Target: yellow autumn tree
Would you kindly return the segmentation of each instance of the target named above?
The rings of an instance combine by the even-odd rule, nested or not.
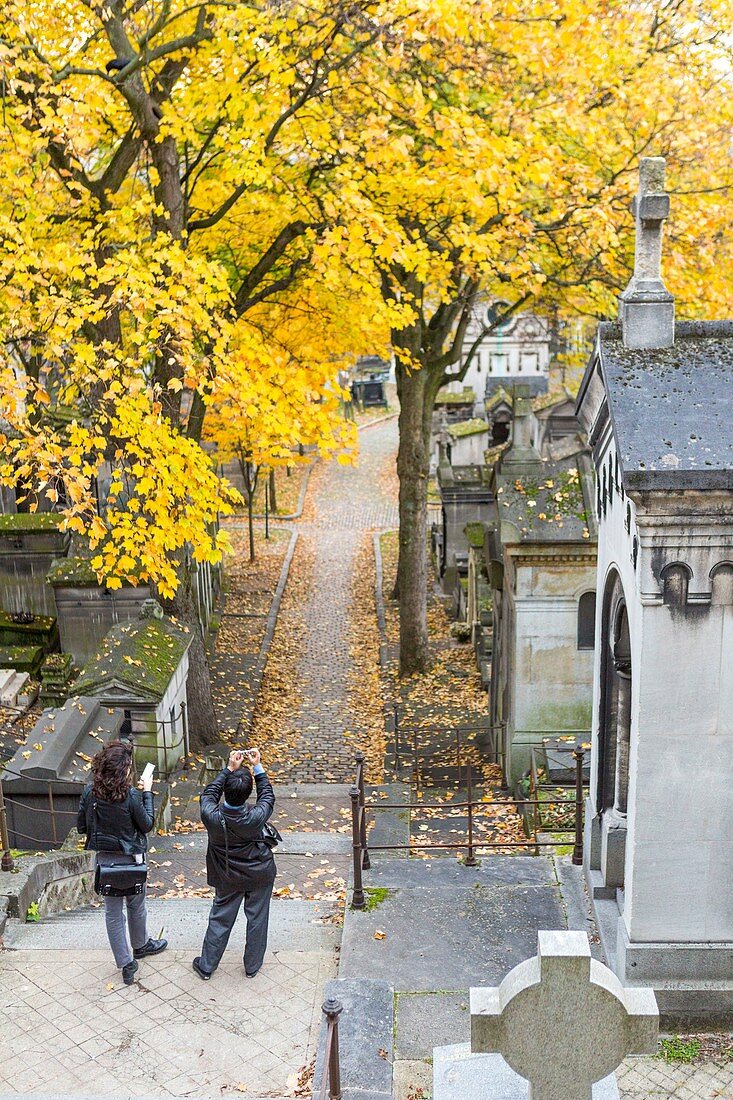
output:
[[[246,0],[234,5],[147,0],[131,5],[121,0],[7,0],[0,17],[0,348],[1,481],[16,488],[23,506],[51,505],[89,542],[99,577],[112,587],[127,578],[149,580],[194,633],[189,686],[192,731],[203,743],[217,737],[205,659],[185,558],[215,560],[222,548],[211,521],[235,502],[231,490],[218,482],[200,440],[220,369],[231,357],[261,346],[260,325],[243,320],[290,290],[306,267],[325,224],[319,189],[331,162],[321,158],[320,139],[332,124],[331,89],[390,22],[389,4],[327,0],[274,6]],[[111,486],[101,510],[95,489],[101,475]]]
[[[692,316],[730,310],[731,253],[730,198],[733,179],[730,139],[733,108],[729,1],[645,0],[625,5],[596,0],[396,0],[394,27],[359,58],[349,84],[339,87],[336,98],[341,123],[332,140],[336,163],[331,194],[339,213],[319,243],[316,257],[325,280],[349,277],[379,286],[390,318],[400,404],[400,530],[398,584],[402,673],[421,671],[429,662],[426,610],[426,540],[429,437],[435,397],[442,384],[462,377],[459,365],[466,329],[480,294],[505,304],[493,317],[496,326],[518,309],[572,308],[591,315],[613,315],[615,297],[628,280],[633,247],[629,199],[635,188],[639,156],[665,154],[675,200],[665,267],[683,308]],[[338,272],[331,263],[334,254],[343,260]]]

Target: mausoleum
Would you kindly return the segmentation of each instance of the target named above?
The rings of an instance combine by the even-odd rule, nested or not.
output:
[[[675,322],[673,300],[660,274],[662,226],[669,210],[662,157],[641,161],[639,191],[634,201],[637,232],[634,274],[620,301],[620,322],[601,324],[578,398],[578,415],[589,436],[596,473],[599,522],[591,784],[586,823],[586,873],[607,958],[622,981],[654,986],[663,1013],[714,1017],[733,1013],[733,788],[730,782],[733,736],[733,322]]]
[[[98,698],[105,706],[123,710],[125,719],[123,730],[135,742],[138,767],[145,761],[152,761],[162,775],[167,776],[187,749],[186,684],[188,672],[188,652],[192,639],[186,628],[164,615],[160,606],[154,599],[144,602],[138,621],[114,626],[105,637],[101,650],[82,671],[74,689],[76,693]]]

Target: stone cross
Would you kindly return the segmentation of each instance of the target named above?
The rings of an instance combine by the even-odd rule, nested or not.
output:
[[[661,275],[662,239],[663,222],[669,216],[670,200],[664,186],[666,161],[661,157],[651,157],[640,160],[638,191],[632,202],[632,211],[636,220],[635,261],[632,278],[620,298],[620,310],[624,344],[632,348],[659,348],[671,346],[674,341],[674,299],[664,285]]]
[[[624,988],[612,971],[592,958],[585,932],[539,931],[538,955],[516,966],[496,988],[471,988],[471,1049],[473,1053],[498,1052],[514,1071],[529,1081],[529,1100],[591,1100],[593,1084],[612,1074],[628,1054],[655,1051],[658,1033],[658,1010],[654,993],[648,988]]]

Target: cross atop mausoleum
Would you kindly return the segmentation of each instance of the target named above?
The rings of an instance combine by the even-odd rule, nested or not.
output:
[[[613,1073],[628,1054],[655,1051],[658,1032],[658,1009],[653,991],[645,988],[625,988],[608,968],[592,958],[585,932],[540,931],[538,955],[516,966],[496,988],[471,988],[471,1048],[474,1053],[498,1052],[514,1071],[529,1081],[529,1100],[591,1100],[593,1085]]]
[[[663,221],[669,216],[670,200],[664,185],[666,159],[659,157],[651,157],[640,160],[638,191],[632,202],[632,211],[636,220],[635,263],[632,278],[620,298],[620,312],[624,345],[630,348],[660,348],[672,346],[674,342],[674,300],[662,281],[661,266]]]

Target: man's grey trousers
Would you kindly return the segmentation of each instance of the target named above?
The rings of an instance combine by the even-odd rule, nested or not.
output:
[[[121,968],[133,961],[133,951],[144,946],[147,942],[146,917],[146,887],[141,894],[127,897],[104,897],[106,929],[117,967]],[[97,862],[112,864],[130,863],[131,857],[123,854],[103,852],[101,860],[97,856]]]
[[[247,892],[220,893],[217,889],[201,954],[201,969],[210,973],[216,969],[225,950],[240,909],[243,902],[247,924],[244,957],[244,969],[247,974],[253,974],[262,966],[267,944],[270,901],[274,882],[270,882]]]

